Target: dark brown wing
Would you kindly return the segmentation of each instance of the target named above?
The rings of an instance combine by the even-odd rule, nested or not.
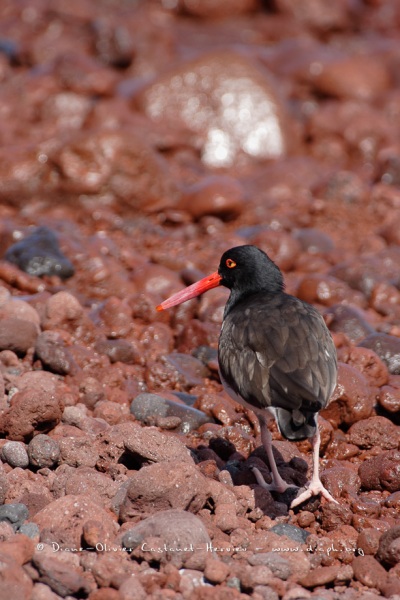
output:
[[[255,408],[272,407],[280,408],[290,412],[299,411],[314,414],[327,404],[335,386],[337,369],[336,352],[332,339],[322,317],[315,308],[287,294],[283,294],[267,299],[264,293],[259,293],[240,303],[230,311],[224,321],[219,343],[219,359],[221,374],[232,390]]]

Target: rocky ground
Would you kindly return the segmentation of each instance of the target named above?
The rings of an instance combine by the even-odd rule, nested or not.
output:
[[[25,600],[84,598],[91,600],[139,600],[146,599],[363,600],[400,599],[400,79],[400,3],[387,0],[274,0],[2,0],[0,8],[0,325],[0,599]],[[332,331],[339,357],[339,380],[330,405],[321,415],[321,463],[323,483],[340,502],[336,506],[316,498],[292,512],[287,497],[272,494],[257,485],[250,467],[255,465],[270,478],[255,416],[226,397],[218,378],[216,348],[227,290],[219,289],[162,314],[154,306],[174,292],[216,269],[223,250],[246,242],[265,249],[284,271],[287,291],[319,307]],[[276,458],[286,480],[304,486],[311,457],[310,442],[284,442],[272,422]]]

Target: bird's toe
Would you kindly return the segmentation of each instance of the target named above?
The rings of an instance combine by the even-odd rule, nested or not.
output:
[[[308,500],[313,496],[320,495],[328,501],[337,504],[339,504],[337,500],[329,493],[323,485],[319,479],[315,481],[311,481],[307,488],[294,499],[291,504],[289,508],[293,508],[299,505]]]
[[[296,486],[291,485],[286,482],[280,477],[276,479],[272,478],[272,482],[270,484],[266,483],[263,476],[257,467],[252,467],[252,471],[257,481],[258,485],[269,491],[274,492],[283,493],[290,489],[296,488]]]

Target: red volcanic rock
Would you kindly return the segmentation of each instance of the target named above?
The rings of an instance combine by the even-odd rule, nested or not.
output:
[[[52,119],[61,131],[66,131],[74,129],[78,131],[83,125],[92,108],[92,102],[89,98],[71,91],[65,91],[59,93],[53,94],[46,99],[42,106],[42,116]]]
[[[25,301],[18,298],[11,297],[11,298],[0,305],[0,317],[3,321],[4,318],[14,318],[19,319],[30,322],[37,325],[39,331],[40,321],[40,317],[36,309]]]
[[[361,463],[358,471],[361,481],[362,487],[367,490],[387,490],[394,493],[400,489],[400,451],[396,450],[391,450],[382,453]]]
[[[251,243],[259,247],[266,252],[277,265],[284,271],[289,271],[293,269],[301,253],[301,245],[298,239],[287,233],[287,231],[269,229],[256,233],[251,239]]]
[[[124,580],[119,589],[119,593],[121,600],[147,600],[148,596],[147,592],[142,585],[137,575],[132,575]]]
[[[389,375],[387,367],[374,351],[367,348],[357,347],[350,347],[348,355],[346,359],[346,363],[360,371],[367,379],[370,385],[380,387],[388,383]]]
[[[90,593],[89,600],[121,600],[121,596],[118,590],[110,587],[101,588],[97,589]],[[41,585],[40,583],[35,585]],[[44,597],[43,600],[47,600]],[[42,600],[38,598],[37,600]]]
[[[220,584],[226,580],[230,570],[229,566],[225,563],[213,557],[209,556],[206,560],[204,571],[204,575],[208,581],[209,581],[213,584]]]
[[[351,426],[348,432],[348,436],[350,443],[354,444],[361,448],[370,448],[377,446],[385,450],[397,448],[400,442],[400,433],[399,428],[388,419],[384,417],[375,416],[356,423]]]
[[[348,339],[353,343],[357,343],[375,330],[373,328],[368,322],[366,318],[366,314],[359,308],[345,304],[338,304],[330,307],[325,313],[331,331],[345,333]],[[358,364],[360,360],[357,355],[355,365],[358,369]]]
[[[143,265],[138,265],[135,269],[132,275],[132,279],[140,293],[149,294],[155,299],[168,297],[168,296],[177,291],[182,287],[182,282],[178,274],[161,265],[151,264],[147,264]]]
[[[257,0],[180,0],[177,4],[178,10],[195,17],[211,18],[218,18],[231,17],[235,15],[240,15],[253,10],[257,7],[258,3]]]
[[[41,162],[37,160],[37,152],[30,147],[25,145],[21,145],[11,151],[2,153],[0,163],[0,176],[1,180],[0,193],[0,199],[7,202],[14,201],[17,203],[32,197],[32,194],[46,188],[51,190],[52,186],[48,184],[50,169],[48,164]],[[30,277],[25,276],[19,281],[28,287],[24,288],[32,293],[44,289],[43,282],[38,278],[32,281]],[[13,267],[8,273],[19,271]]]
[[[45,310],[42,319],[42,327],[47,330],[58,329],[64,329],[73,332],[83,315],[83,308],[77,299],[71,293],[64,291],[60,291],[49,298],[45,305]]]
[[[356,497],[353,493],[353,498],[351,504],[351,508],[354,515],[359,515],[370,518],[374,518],[378,519],[381,515],[381,507],[379,503],[369,498],[364,498]]]
[[[79,94],[84,94],[90,97],[95,96],[109,95],[112,91],[116,82],[116,75],[93,58],[78,52],[72,52],[57,56],[55,63],[55,74],[62,86]],[[90,19],[90,9],[87,5],[87,18]]]
[[[371,349],[376,353],[387,366],[389,373],[394,374],[400,374],[400,362],[399,358],[400,352],[400,341],[398,337],[382,333],[372,333],[359,343],[359,346]]]
[[[138,95],[136,101],[150,118],[156,122],[166,121],[171,128],[187,130],[201,138],[203,164],[212,167],[227,167],[236,164],[243,155],[257,159],[276,158],[285,155],[288,145],[288,138],[285,130],[287,125],[284,108],[273,85],[270,81],[267,73],[240,54],[230,51],[210,54],[176,68],[159,78]]]
[[[305,578],[300,581],[303,586],[307,588],[312,588],[325,585],[331,583],[335,581],[338,575],[340,566],[339,568],[338,564],[333,566],[328,566],[318,567],[310,572]]]
[[[0,417],[0,430],[10,439],[21,441],[29,439],[36,433],[50,430],[60,422],[64,406],[64,394],[67,387],[54,376],[45,372],[28,372],[18,380],[19,391],[13,396],[10,408]]]
[[[324,469],[321,474],[321,478],[327,488],[334,497],[339,500],[341,497],[345,497],[349,494],[351,496],[356,495],[360,489],[361,485],[360,479],[356,472],[352,469],[340,466],[335,466],[335,467]]]
[[[116,463],[120,463],[126,452],[125,444],[125,440],[132,435],[134,435],[138,425],[137,423],[129,422],[124,422],[110,427],[107,431],[99,434],[97,438],[97,450],[99,454],[99,458],[96,466],[101,471],[107,471],[111,468],[113,468]]]
[[[74,470],[71,475],[67,478],[65,486],[65,493],[68,495],[81,495],[91,497],[101,506],[111,509],[112,507],[111,502],[118,490],[119,484],[106,475],[98,472],[89,467],[81,466]]]
[[[376,253],[372,256],[370,255],[361,257],[338,264],[331,269],[330,274],[345,281],[352,287],[362,292],[369,298],[375,285],[378,283],[386,281],[392,281],[393,269],[399,258],[399,250],[395,245]],[[385,334],[380,334],[377,338],[385,337]],[[366,348],[365,344],[361,344]]]
[[[243,210],[244,192],[243,188],[235,179],[225,176],[214,176],[206,177],[190,187],[184,189],[178,207],[188,212],[194,219],[198,219],[208,215],[215,215],[222,218],[226,217],[231,218],[240,214]]]
[[[46,485],[43,476],[37,473],[34,474],[29,471],[17,468],[12,470],[7,477],[7,488],[4,499],[6,504],[11,503],[22,503],[26,505],[28,509],[30,518],[53,500],[52,494]]]
[[[382,535],[382,532],[372,528],[364,528],[359,534],[357,540],[357,548],[359,548],[363,551],[365,555],[370,555],[375,556],[378,550],[379,546],[379,541]]]
[[[34,556],[32,561],[39,574],[39,581],[48,585],[54,592],[62,597],[71,596],[76,594],[81,595],[87,595],[93,586],[89,582],[83,575],[82,569],[70,563],[66,563],[61,557],[55,555],[51,555],[47,552],[43,552],[37,551]]]
[[[148,464],[169,461],[176,461],[194,464],[190,452],[178,438],[173,435],[166,434],[159,431],[155,428],[145,428],[135,425],[135,427],[130,429],[130,433],[124,439],[124,445],[128,453],[131,454],[133,460],[140,460],[141,463]]]
[[[300,5],[294,0],[276,0],[276,6],[281,13],[288,15],[304,25],[321,32],[339,29],[345,27],[349,20],[350,16],[350,8],[346,2],[338,2],[328,5],[322,0],[306,0]]]
[[[83,528],[86,522],[91,521],[100,520],[102,524],[104,533],[104,538],[103,543],[107,543],[114,538],[118,528],[115,518],[111,512],[101,508],[98,503],[93,501],[87,496],[80,496],[68,495],[55,500],[39,512],[33,517],[32,521],[38,525],[41,533],[41,541],[49,544],[56,543],[62,548],[75,549],[80,549],[82,542]]]
[[[386,91],[390,84],[390,76],[386,65],[382,61],[371,56],[355,55],[329,61],[321,65],[320,72],[313,77],[313,83],[317,91],[327,95],[342,98],[348,98],[368,101],[374,99],[380,94]]]
[[[325,306],[331,306],[344,301],[363,307],[365,304],[365,299],[361,293],[351,289],[347,284],[333,277],[325,275],[316,275],[312,274],[304,277],[299,286],[296,295],[301,299],[312,304],[316,302]]]
[[[340,504],[326,503],[321,508],[321,522],[322,528],[326,531],[335,531],[339,527],[345,525],[349,525],[352,520],[352,513],[350,509],[344,504]]]
[[[238,518],[236,514],[236,509],[235,504],[227,503],[219,503],[215,509],[215,526],[222,530],[224,532],[230,532],[235,529],[239,528],[239,522]]]
[[[25,535],[20,533],[13,535],[9,540],[0,542],[0,555],[5,555],[13,559],[18,564],[21,566],[25,564],[31,560],[33,556],[35,548],[34,541]]]
[[[375,285],[372,290],[370,300],[370,305],[377,313],[389,316],[392,319],[396,319],[399,314],[400,292],[395,286],[384,282],[380,282]]]
[[[294,234],[295,239],[299,242],[302,250],[307,252],[310,255],[323,254],[328,253],[334,249],[334,243],[331,237],[319,229],[309,228],[300,228],[295,231]]]
[[[33,587],[33,583],[31,578],[25,571],[23,567],[18,564],[19,563],[6,554],[1,554],[0,569],[0,597],[5,598],[9,598],[15,600],[30,600]]]
[[[99,455],[94,443],[94,436],[84,433],[77,438],[70,436],[62,437],[57,440],[59,445],[60,453],[60,457],[59,462],[67,464],[74,467],[94,467],[98,461]]]
[[[390,375],[389,378],[388,385],[382,386],[379,391],[378,400],[379,404],[386,410],[390,413],[394,414],[400,411],[400,375]]]
[[[165,510],[145,519],[126,531],[122,539],[123,546],[133,550],[133,556],[149,561],[154,560],[163,564],[172,564],[179,568],[194,568],[194,562],[201,563],[204,568],[205,557],[212,554],[208,549],[211,545],[211,540],[205,526],[200,518],[186,511],[178,510]],[[163,552],[159,551],[165,548]]]
[[[64,344],[62,337],[56,331],[43,331],[38,337],[36,341],[35,348],[36,355],[41,361],[43,365],[51,371],[58,374],[65,375],[77,370],[77,366],[70,351],[68,349]]]
[[[179,462],[176,458],[173,462],[167,461],[144,467],[131,477],[128,489],[120,510],[120,517],[123,522],[131,520],[139,516],[146,516],[154,512],[171,508],[181,509],[196,513],[204,506],[209,494],[207,479],[203,476],[195,466],[185,462]]]
[[[318,195],[328,200],[335,200],[338,196],[349,203],[356,202],[366,202],[369,197],[369,191],[362,179],[351,171],[341,170],[328,177],[321,187],[316,189]]]
[[[356,556],[353,561],[352,565],[354,572],[354,577],[365,586],[381,590],[387,581],[387,574],[385,570],[373,556]]]
[[[346,364],[339,363],[338,368],[338,382],[328,407],[321,411],[322,416],[329,421],[336,427],[342,424],[351,425],[358,421],[369,417],[373,409],[373,398],[368,387],[368,383],[364,376],[360,374],[358,370]]]
[[[83,131],[51,157],[60,170],[62,185],[66,191],[84,194],[100,193],[106,188],[120,200],[125,202],[133,209],[151,212],[174,205],[178,196],[176,184],[168,172],[168,164],[160,153],[155,152],[147,141],[140,138],[134,130],[96,130]]]
[[[50,468],[58,462],[60,455],[60,448],[58,442],[45,434],[37,434],[30,442],[28,446],[28,453],[30,462],[33,466],[41,468],[46,467]]]
[[[132,328],[131,310],[127,304],[116,297],[111,297],[99,306],[97,313],[101,323],[101,325],[107,338],[115,339],[116,338],[126,337]]]
[[[24,355],[29,349],[34,347],[35,345],[38,334],[38,327],[36,323],[32,323],[31,321],[14,317],[1,318],[0,343],[0,350],[11,350],[20,355]]]
[[[126,552],[109,552],[99,553],[91,567],[94,578],[100,588],[119,587],[123,581],[133,574],[138,571],[137,564],[129,559],[128,553]],[[117,600],[120,600],[119,595]]]
[[[128,417],[129,413],[128,407],[118,404],[115,402],[105,400],[101,400],[96,403],[93,413],[94,418],[99,418],[106,422],[110,425],[117,425],[115,424],[126,422]]]
[[[380,538],[377,556],[378,560],[383,564],[389,566],[394,566],[400,562],[400,526],[398,525],[389,529],[388,531],[384,532]]]

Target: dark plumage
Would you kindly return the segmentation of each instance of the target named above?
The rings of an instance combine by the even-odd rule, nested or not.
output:
[[[222,285],[230,289],[230,295],[225,308],[218,353],[221,379],[228,393],[238,401],[253,410],[259,417],[263,442],[266,449],[271,468],[273,483],[266,484],[258,470],[254,469],[258,483],[269,489],[283,492],[289,487],[278,473],[272,451],[271,437],[265,421],[268,412],[274,415],[282,435],[289,440],[312,438],[314,451],[314,474],[308,489],[292,502],[293,507],[315,493],[322,493],[328,500],[335,501],[321,484],[318,474],[319,433],[317,423],[318,412],[327,405],[336,383],[337,367],[336,351],[333,341],[322,317],[314,307],[284,292],[283,278],[279,269],[266,253],[254,246],[244,245],[229,250],[222,255],[218,272],[175,295],[160,305],[159,309],[167,308],[184,301],[218,285]]]

